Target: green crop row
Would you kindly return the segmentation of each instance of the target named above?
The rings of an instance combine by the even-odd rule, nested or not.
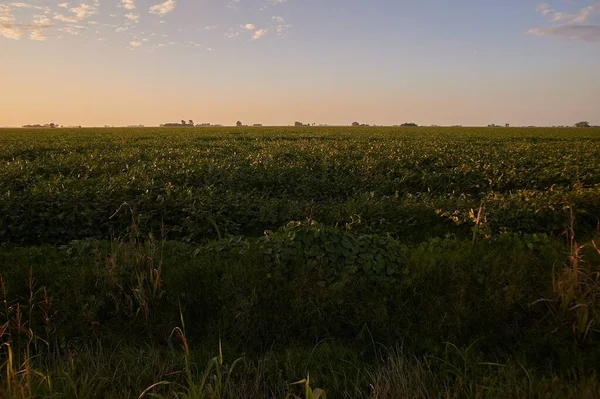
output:
[[[600,132],[596,129],[583,129],[387,128],[204,128],[200,129],[91,129],[51,131],[3,130],[0,134],[0,241],[25,244],[62,243],[89,237],[103,239],[131,225],[129,212],[116,212],[125,202],[134,213],[140,230],[158,232],[164,224],[171,239],[199,242],[227,235],[257,235],[288,222],[312,217],[330,226],[360,225],[364,233],[385,234],[416,240],[451,233],[469,235],[474,222],[469,216],[471,209],[478,210],[482,204],[489,235],[504,232],[561,234],[573,208],[580,234],[588,235],[596,229],[600,213]]]

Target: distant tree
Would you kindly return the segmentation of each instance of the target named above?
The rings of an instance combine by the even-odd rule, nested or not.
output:
[[[353,126],[355,127],[360,126],[359,122],[353,122],[352,125]]]
[[[582,128],[588,128],[590,127],[590,123],[586,121],[582,121],[575,124],[575,127]]]
[[[185,120],[181,120],[181,125],[186,125],[187,124]]]
[[[49,126],[51,128],[56,128],[56,124],[54,123],[50,123]]]
[[[303,123],[301,122],[296,121],[294,124],[294,126],[299,127],[299,126],[303,126]]]
[[[194,124],[193,120],[190,119],[188,122],[189,125],[194,126]]]
[[[236,123],[236,126],[241,127],[242,126],[242,122],[238,120]]]
[[[415,123],[411,123],[413,122],[409,123],[405,123],[401,124],[401,126],[408,127],[414,127],[419,126]]]

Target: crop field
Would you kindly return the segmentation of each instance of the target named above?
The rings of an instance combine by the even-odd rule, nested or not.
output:
[[[568,225],[570,208],[576,213],[578,233],[585,235],[595,230],[600,208],[600,132],[596,129],[392,128],[246,128],[150,129],[2,130],[0,137],[0,241],[21,244],[65,244],[72,240],[92,237],[104,239],[130,225],[130,214],[111,217],[124,202],[133,208],[142,230],[157,232],[164,223],[170,239],[188,242],[200,242],[230,235],[259,236],[266,229],[275,229],[291,221],[312,218],[330,227],[351,224],[355,230],[411,240],[469,231],[474,217],[468,211],[484,206],[486,231],[494,236],[500,232],[561,234]]]
[[[378,398],[417,397],[600,397],[600,152],[600,128],[299,127],[204,128],[0,129],[0,345],[0,398],[59,397],[182,397],[186,398],[289,397]]]

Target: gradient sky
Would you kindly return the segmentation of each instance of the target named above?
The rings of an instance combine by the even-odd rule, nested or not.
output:
[[[504,0],[171,0],[25,0],[21,2],[0,1],[0,126],[55,122],[59,124],[93,126],[138,124],[153,125],[182,119],[230,125],[236,122],[287,125],[297,121],[348,125],[353,121],[375,124],[398,124],[409,121],[421,124],[462,125],[512,124],[517,125],[570,125],[583,119],[600,125],[600,1],[583,0],[556,0],[552,2]]]

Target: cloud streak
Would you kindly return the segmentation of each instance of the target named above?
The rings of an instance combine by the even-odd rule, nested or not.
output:
[[[600,3],[581,8],[578,12],[574,13],[563,12],[554,10],[549,3],[542,3],[535,9],[540,13],[551,23],[555,25],[543,27],[538,27],[530,29],[527,34],[540,37],[549,36],[560,37],[576,41],[581,41],[591,43],[600,43],[600,24],[592,22],[593,15],[600,13]]]
[[[559,25],[555,26],[538,28],[533,28],[528,31],[528,34],[541,37],[546,36],[553,36],[566,38],[572,40],[577,40],[592,43],[600,43],[600,25]]]

